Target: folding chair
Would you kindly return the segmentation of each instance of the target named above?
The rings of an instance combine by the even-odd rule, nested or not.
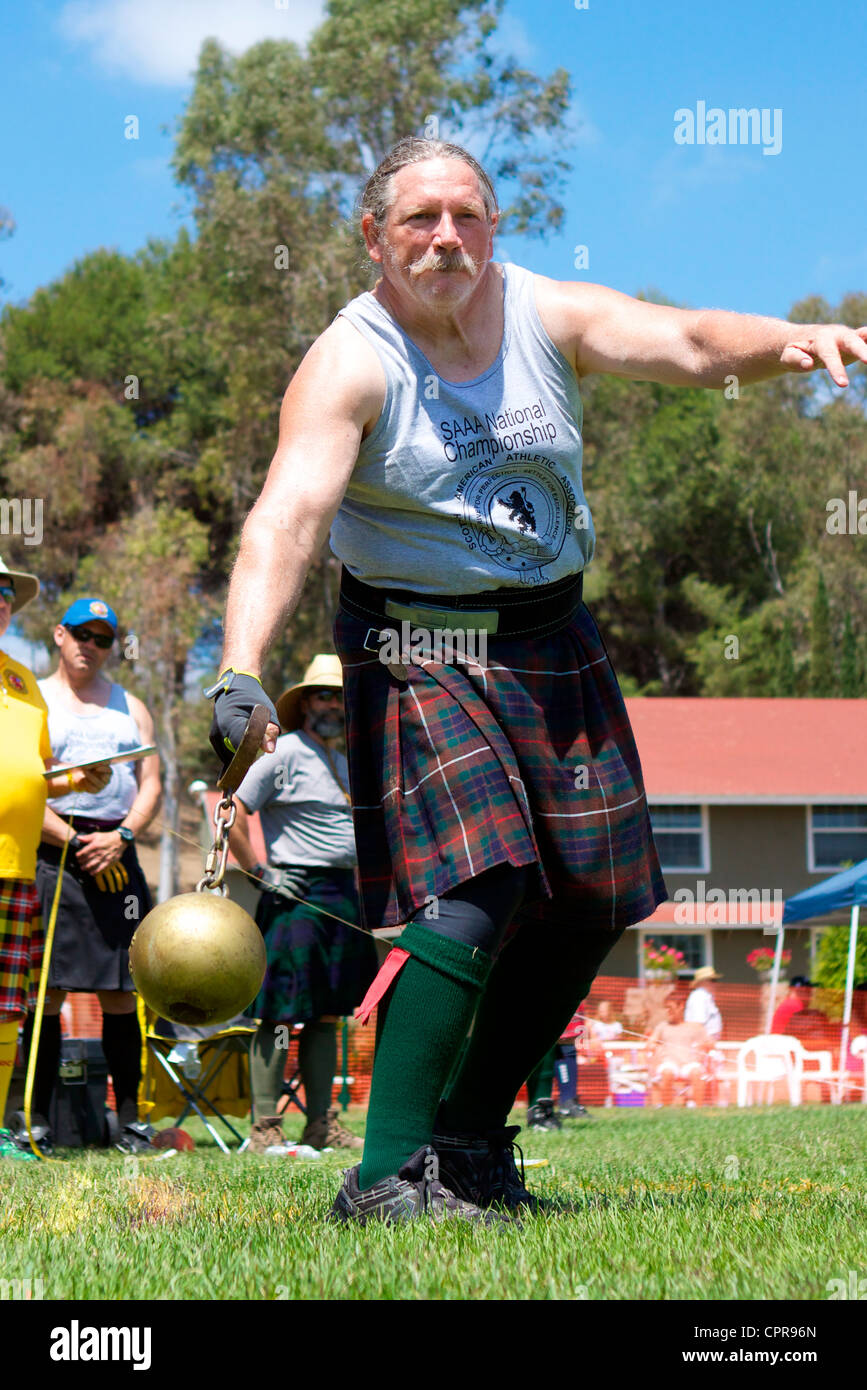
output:
[[[144,1031],[145,1061],[139,1097],[139,1110],[149,1122],[177,1113],[175,1124],[179,1126],[192,1111],[197,1115],[221,1150],[228,1155],[231,1150],[205,1112],[209,1111],[240,1145],[245,1141],[227,1117],[244,1118],[250,1110],[249,1046],[258,1026],[257,1021],[241,1015],[213,1028],[194,1028],[168,1022],[147,1010]]]

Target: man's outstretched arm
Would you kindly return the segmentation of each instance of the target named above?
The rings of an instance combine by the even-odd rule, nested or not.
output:
[[[854,362],[867,363],[867,327],[852,329],[840,324],[797,325],[781,320],[717,310],[684,310],[641,301],[602,286],[579,283],[559,283],[537,277],[537,300],[544,325],[581,376],[599,372],[674,385],[722,388],[733,374],[743,385],[791,372],[802,374],[825,367],[838,387],[849,384],[845,366]]]

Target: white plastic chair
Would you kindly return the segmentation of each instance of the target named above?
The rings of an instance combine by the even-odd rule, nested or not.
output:
[[[749,1105],[749,1086],[755,1084],[764,1084],[766,1088],[766,1101],[770,1100],[775,1082],[785,1080],[788,1088],[790,1104],[799,1106],[801,1102],[801,1088],[803,1073],[803,1051],[799,1039],[786,1035],[758,1035],[744,1042],[737,1053],[737,1105],[742,1108]]]

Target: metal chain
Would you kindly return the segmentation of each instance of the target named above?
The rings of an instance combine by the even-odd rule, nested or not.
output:
[[[223,897],[227,896],[228,889],[224,879],[229,851],[229,832],[235,822],[237,811],[231,792],[227,792],[214,808],[213,819],[216,829],[213,845],[206,858],[204,875],[196,885],[196,892],[217,892]]]

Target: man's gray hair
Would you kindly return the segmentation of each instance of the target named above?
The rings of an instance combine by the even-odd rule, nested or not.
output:
[[[476,159],[462,147],[448,142],[411,136],[400,140],[385,157],[366,183],[359,204],[359,215],[372,214],[376,229],[381,230],[394,200],[393,181],[395,175],[405,167],[434,159],[455,159],[467,164],[477,176],[489,223],[498,211],[496,194],[490,178]]]

